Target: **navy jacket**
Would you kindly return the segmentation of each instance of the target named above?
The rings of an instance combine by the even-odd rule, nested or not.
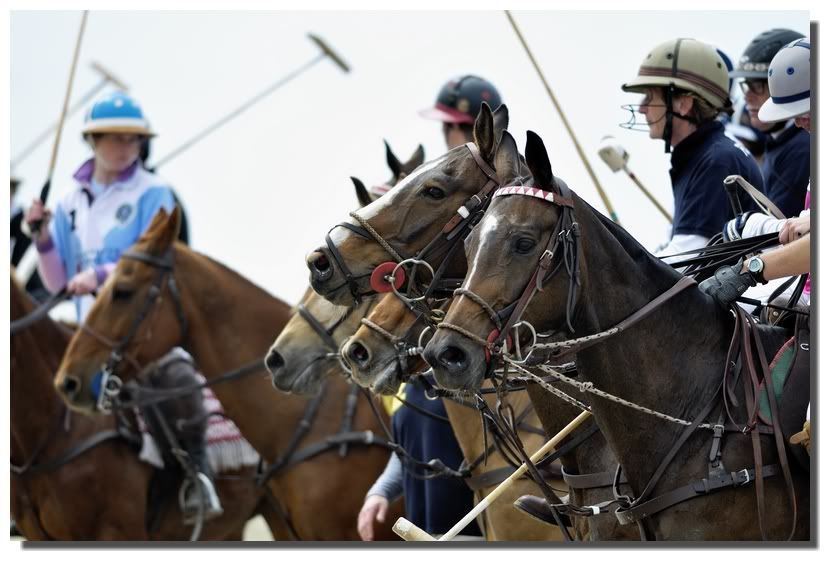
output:
[[[414,477],[410,467],[404,463],[403,478],[406,514],[408,519],[429,533],[444,534],[471,510],[474,504],[472,492],[461,479],[438,478],[425,480]],[[392,420],[394,439],[413,457],[422,461],[438,458],[447,466],[454,469],[458,468],[464,459],[449,422],[429,418],[403,404],[395,413]],[[434,414],[446,417],[446,411],[441,400],[428,400],[419,384],[407,384],[405,400]],[[461,533],[467,535],[482,535],[477,524],[473,522]]]
[[[745,148],[725,135],[723,125],[717,121],[705,123],[674,147],[671,158],[672,167],[670,172],[674,197],[674,219],[672,235],[697,235],[709,238],[721,232],[725,223],[734,217],[722,180],[729,175],[738,174],[763,192],[764,184],[760,169],[754,159]],[[755,207],[748,196],[739,188],[743,211],[751,210]]]
[[[804,208],[807,188],[810,178],[810,135],[804,130],[792,125],[774,138],[768,134],[762,169],[765,186],[765,194],[783,213],[787,217],[797,216]]]

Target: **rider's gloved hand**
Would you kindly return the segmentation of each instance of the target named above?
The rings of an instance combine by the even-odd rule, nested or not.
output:
[[[699,284],[699,289],[706,294],[711,295],[722,307],[727,308],[741,296],[748,288],[757,284],[749,272],[741,273],[743,264],[743,260],[739,260],[735,265],[719,267],[713,276],[703,281]]]
[[[745,212],[726,223],[723,228],[723,235],[724,241],[733,241],[742,239],[743,231],[749,217],[753,213],[749,212]]]

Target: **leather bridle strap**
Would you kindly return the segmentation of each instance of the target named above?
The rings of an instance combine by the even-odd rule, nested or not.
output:
[[[307,309],[302,303],[297,306],[297,312],[312,328],[315,332],[332,351],[337,352],[339,348],[332,334],[335,329],[345,320],[354,308],[351,308],[349,313],[346,314],[329,329],[325,328]]]

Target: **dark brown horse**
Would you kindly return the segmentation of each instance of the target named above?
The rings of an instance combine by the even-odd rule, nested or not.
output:
[[[581,380],[618,397],[691,423],[690,428],[594,395],[585,394],[601,430],[619,461],[636,497],[650,488],[649,499],[689,485],[694,497],[656,511],[642,520],[644,536],[662,539],[723,540],[761,540],[756,504],[751,437],[738,431],[719,435],[718,401],[735,320],[693,286],[680,291],[631,326],[577,346],[577,363]],[[438,383],[447,388],[478,389],[488,369],[482,341],[494,328],[491,310],[503,310],[515,302],[530,302],[522,317],[540,332],[573,328],[575,338],[599,333],[627,318],[673,287],[684,287],[677,272],[652,256],[627,233],[590,207],[554,178],[542,140],[529,131],[525,156],[533,178],[522,183],[537,190],[506,191],[495,199],[468,241],[467,256],[470,271],[443,324],[425,349],[424,356],[433,367]],[[782,471],[764,468],[766,517],[760,517],[769,538],[786,539],[791,528],[790,503]],[[809,539],[809,477],[793,471],[797,501],[795,539]],[[776,446],[771,435],[760,435],[764,464],[777,464]],[[736,422],[747,422],[746,406],[732,402],[731,410]],[[714,428],[694,430],[700,416]],[[720,446],[723,468],[709,454]],[[533,293],[532,274],[543,290]],[[716,492],[707,492],[718,481],[724,486]],[[661,478],[652,480],[666,458]],[[536,294],[531,301],[519,299],[522,294]],[[580,231],[570,225],[569,215]]]
[[[465,208],[465,212],[474,214],[487,197],[482,192],[476,204],[475,197],[482,188],[513,177],[496,177],[503,168],[513,170],[512,162],[504,162],[504,157],[511,152],[498,150],[501,134],[507,127],[507,108],[503,106],[493,113],[485,105],[474,125],[474,144],[456,148],[435,160],[423,164],[380,199],[353,213],[348,226],[334,227],[327,245],[310,253],[307,260],[312,288],[332,302],[345,306],[371,292],[370,276],[377,265],[390,260],[392,250],[401,258],[410,258],[434,239],[430,250],[418,256],[435,268],[445,256],[455,237],[450,233],[441,233],[460,206]],[[406,209],[408,214],[402,223],[400,212],[389,212],[397,208]],[[459,272],[451,269],[444,272],[449,276],[457,276]],[[383,237],[384,247],[372,233]],[[458,228],[467,227],[468,218]]]
[[[148,491],[155,468],[139,460],[137,451],[126,438],[111,436],[72,459],[67,455],[74,450],[82,451],[81,446],[97,435],[107,436],[116,428],[113,417],[89,416],[69,411],[54,389],[53,378],[71,336],[69,329],[53,322],[48,316],[28,328],[12,335],[10,343],[11,462],[14,467],[30,466],[17,475],[13,466],[11,480],[11,513],[18,527],[27,540],[186,540],[191,534],[193,526],[185,526],[175,499],[162,507],[158,529],[150,536],[145,529]],[[223,515],[205,523],[200,539],[215,540],[240,540],[245,523],[254,514],[263,492],[254,483],[254,467],[221,474],[216,486],[224,507]],[[34,310],[34,304],[11,275],[11,320],[24,317]]]
[[[305,417],[310,426],[299,423],[312,408],[312,400],[274,392],[261,361],[274,337],[290,318],[290,307],[224,266],[175,242],[179,226],[178,211],[170,215],[160,211],[146,233],[130,250],[138,259],[124,255],[100,292],[83,328],[71,341],[54,383],[70,406],[91,413],[97,412],[91,381],[111,355],[112,345],[134,332],[124,351],[125,361],[116,367],[118,375],[125,382],[136,374],[132,363],[143,365],[156,360],[177,344],[189,351],[208,381],[258,360],[260,366],[254,374],[212,386],[226,413],[270,466],[284,466],[268,479],[268,486],[284,511],[286,523],[274,537],[322,540],[358,538],[355,521],[367,489],[382,470],[388,457],[386,449],[351,445],[345,458],[338,455],[339,446],[327,446],[299,465],[285,460],[299,456],[313,446],[342,431],[349,387],[343,380],[332,379],[316,405],[316,414]],[[367,407],[358,407],[350,421],[352,431],[377,430],[379,425]],[[170,278],[175,279],[176,293],[171,290]]]

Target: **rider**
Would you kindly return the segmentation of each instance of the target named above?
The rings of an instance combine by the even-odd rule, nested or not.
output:
[[[474,503],[472,493],[461,480],[438,478],[426,480],[416,478],[409,469],[405,469],[398,455],[393,452],[385,470],[368,492],[358,517],[358,531],[365,542],[374,538],[374,521],[384,523],[389,504],[403,494],[408,519],[429,533],[443,534],[468,512]],[[473,140],[473,126],[483,100],[496,109],[501,103],[501,96],[490,82],[474,75],[466,75],[449,80],[441,89],[434,106],[419,112],[424,118],[440,120],[448,151]],[[409,455],[418,460],[427,461],[435,457],[451,468],[457,468],[463,460],[463,456],[449,424],[423,415],[405,407],[399,407],[392,417],[394,437]],[[447,414],[442,401],[425,399],[422,390],[412,384],[405,384],[405,400],[439,417],[446,418]],[[481,535],[477,525],[469,525],[465,531],[472,535]]]
[[[739,79],[752,127],[765,133],[766,139],[762,168],[765,195],[788,217],[795,216],[802,210],[809,177],[810,143],[809,135],[796,126],[793,119],[771,122],[760,119],[758,113],[761,107],[770,97],[767,73],[771,60],[782,47],[797,39],[804,38],[803,34],[786,29],[773,29],[757,35],[746,48],[740,60],[738,68],[730,73],[731,77]]]
[[[644,115],[651,138],[663,140],[666,153],[671,153],[671,177],[674,200],[674,217],[670,241],[657,251],[657,255],[669,255],[705,246],[711,237],[719,233],[732,214],[730,204],[722,181],[728,175],[739,174],[755,186],[763,186],[763,179],[758,166],[748,151],[739,143],[724,135],[724,125],[717,119],[720,113],[732,114],[732,104],[728,94],[729,82],[727,67],[715,48],[694,39],[679,38],[662,43],[653,48],[643,61],[635,78],[621,86],[624,91],[641,93],[645,96],[638,106],[638,112]],[[628,129],[634,126],[634,106],[629,106],[632,116]],[[741,194],[747,208],[750,200]]]
[[[163,180],[140,165],[139,154],[142,143],[155,135],[136,100],[122,92],[113,92],[94,103],[86,117],[82,132],[83,138],[93,151],[93,157],[83,163],[74,176],[78,183],[57,206],[54,213],[46,208],[41,200],[35,199],[26,214],[25,221],[32,232],[36,223],[41,223],[35,242],[38,253],[38,267],[45,286],[54,294],[64,288],[73,297],[78,323],[82,322],[94,302],[92,293],[103,284],[115,267],[120,255],[137,241],[160,209],[171,212],[175,205],[171,190]],[[201,438],[193,438],[189,433],[179,432],[181,443],[197,466],[206,497],[205,519],[217,516],[222,512],[214,487],[209,478],[210,471],[205,450],[204,432],[207,422],[196,423]],[[186,411],[186,418],[205,417],[201,391],[175,400],[180,413]],[[202,494],[189,482],[185,482],[187,490],[184,502],[185,518],[200,510]],[[176,384],[193,385],[195,370],[191,369],[191,376],[176,376]],[[162,385],[169,386],[171,381],[166,379]]]
[[[700,283],[700,289],[716,298],[722,305],[727,306],[738,298],[750,287],[775,279],[809,272],[810,192],[808,188],[806,196],[806,210],[798,219],[776,220],[760,215],[759,220],[747,223],[743,230],[746,236],[747,228],[759,228],[761,233],[779,231],[779,241],[786,246],[749,259],[731,266],[721,267],[714,276]],[[772,123],[792,120],[796,126],[810,132],[810,42],[806,39],[797,39],[787,45],[777,53],[768,67],[770,96],[760,109],[758,116],[763,122]],[[809,294],[809,284],[804,291]],[[729,222],[734,224],[738,219]]]

